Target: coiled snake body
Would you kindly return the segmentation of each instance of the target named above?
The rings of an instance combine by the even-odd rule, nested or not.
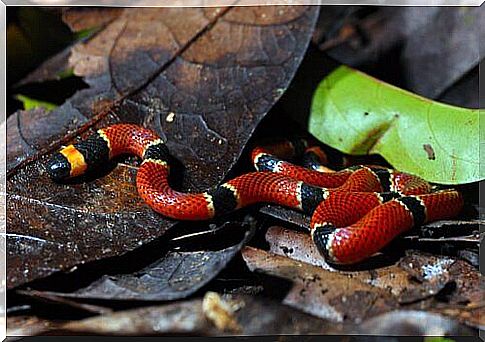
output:
[[[171,188],[168,181],[170,166],[168,149],[162,140],[152,131],[134,124],[116,124],[99,130],[87,139],[64,148],[52,157],[47,166],[48,173],[56,181],[81,175],[89,169],[94,168],[121,154],[133,154],[143,159],[137,172],[136,184],[139,195],[155,211],[165,216],[179,220],[206,220],[255,203],[266,202],[297,209],[312,215],[310,227],[312,239],[320,252],[328,262],[342,264],[357,263],[376,253],[398,235],[414,226],[439,219],[453,218],[462,210],[463,202],[461,194],[455,190],[446,190],[431,192],[430,184],[418,177],[378,166],[358,166],[335,172],[321,172],[294,165],[279,158],[287,158],[306,150],[318,156],[318,150],[306,147],[305,141],[285,142],[265,147],[256,147],[252,153],[252,160],[258,172],[244,174],[202,193],[182,193]]]

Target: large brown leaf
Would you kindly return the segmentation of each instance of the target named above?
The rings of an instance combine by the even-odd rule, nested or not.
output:
[[[243,246],[254,234],[255,226],[232,222],[224,224],[220,229],[229,231],[227,233],[236,237],[237,242],[229,244],[215,250],[200,250],[184,251],[179,248],[171,250],[160,258],[144,267],[128,274],[104,275],[87,286],[71,293],[32,291],[25,291],[21,293],[40,297],[55,296],[63,301],[63,297],[90,299],[126,300],[149,301],[164,301],[184,298],[194,293],[214,278],[227,265]],[[224,236],[213,236],[214,239],[224,239]],[[238,233],[242,230],[246,231],[244,234]],[[228,240],[227,235],[223,241]]]
[[[50,153],[70,140],[95,128],[114,122],[135,122],[154,129],[165,138],[172,153],[186,168],[182,190],[198,191],[219,183],[236,161],[255,127],[285,90],[305,52],[318,11],[317,7],[290,6],[272,7],[181,8],[131,8],[111,16],[109,24],[89,40],[73,47],[69,61],[76,75],[83,77],[90,87],[80,91],[56,110],[48,113],[41,110],[15,112],[7,121],[8,213],[8,288],[14,287],[26,282],[81,263],[126,252],[162,235],[174,222],[161,218],[139,200],[134,187],[135,168],[123,164],[106,176],[78,184],[55,184],[48,179],[43,166]],[[93,22],[107,24],[102,19],[96,20],[93,16],[103,16],[103,10],[70,16],[79,24],[85,15]]]
[[[357,279],[308,264],[300,262],[255,248],[246,246],[242,250],[243,257],[250,270],[290,280],[294,284],[284,299],[284,303],[316,316],[336,322],[354,323],[377,314],[392,310],[398,306],[397,298],[387,291],[365,283]]]
[[[408,264],[415,260],[410,257],[403,257],[398,265],[395,264],[374,266],[369,265],[360,269],[356,268],[339,270],[326,263],[325,259],[321,256],[311,239],[310,235],[278,227],[270,227],[266,234],[266,239],[270,245],[270,251],[278,255],[286,256],[295,260],[304,262],[312,265],[319,266],[329,271],[336,272],[378,288],[386,290],[397,297],[399,303],[408,302],[416,302],[437,294],[447,283],[449,277],[443,276],[444,270],[440,273],[435,274],[422,279],[416,279],[415,274],[410,272],[405,268],[399,266],[402,264]],[[428,264],[429,268],[439,268],[435,265],[445,264],[450,258],[434,258],[430,257],[426,258],[422,257]]]

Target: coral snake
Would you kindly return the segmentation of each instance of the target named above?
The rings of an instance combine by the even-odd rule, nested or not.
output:
[[[165,216],[179,220],[203,220],[212,218],[255,203],[266,202],[297,209],[312,215],[310,227],[312,238],[318,250],[330,263],[349,264],[361,261],[375,254],[395,237],[411,228],[433,220],[451,218],[459,214],[463,205],[462,195],[456,190],[433,191],[429,183],[418,177],[379,166],[357,166],[334,172],[318,164],[325,157],[316,146],[308,146],[305,140],[286,141],[252,150],[252,159],[257,171],[244,174],[202,193],[184,193],[173,190],[168,182],[170,154],[164,142],[152,131],[134,124],[115,124],[99,130],[87,139],[64,148],[52,156],[46,168],[53,180],[58,181],[83,174],[87,170],[96,167],[121,154],[133,154],[143,159],[137,172],[136,184],[139,195],[155,211]],[[306,156],[311,169],[295,165],[285,160],[299,154]]]

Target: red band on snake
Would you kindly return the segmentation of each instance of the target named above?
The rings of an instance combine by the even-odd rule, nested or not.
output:
[[[136,184],[139,195],[155,211],[167,217],[179,220],[206,220],[255,203],[272,203],[300,210],[312,215],[311,224],[311,234],[316,246],[328,262],[346,264],[359,262],[375,254],[399,234],[429,221],[451,218],[459,214],[463,205],[462,195],[454,190],[431,192],[431,185],[419,177],[377,166],[358,166],[331,173],[329,169],[316,167],[312,170],[284,161],[306,151],[315,154],[318,161],[325,158],[314,146],[308,146],[305,140],[288,141],[264,147],[256,147],[252,153],[252,159],[257,171],[241,175],[203,193],[185,193],[174,190],[168,182],[170,155],[165,143],[152,131],[134,124],[116,124],[99,130],[87,139],[62,149],[52,157],[47,166],[48,173],[56,181],[81,175],[88,170],[98,167],[110,159],[122,154],[133,154],[143,159],[137,173]]]

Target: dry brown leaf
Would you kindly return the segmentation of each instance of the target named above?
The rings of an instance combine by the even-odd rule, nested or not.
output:
[[[397,298],[388,291],[372,286],[350,276],[329,271],[325,269],[277,255],[258,249],[246,246],[242,251],[243,257],[250,270],[267,274],[290,280],[294,284],[284,299],[284,303],[316,316],[338,322],[350,321],[359,322],[368,317],[391,310],[399,306]]]

